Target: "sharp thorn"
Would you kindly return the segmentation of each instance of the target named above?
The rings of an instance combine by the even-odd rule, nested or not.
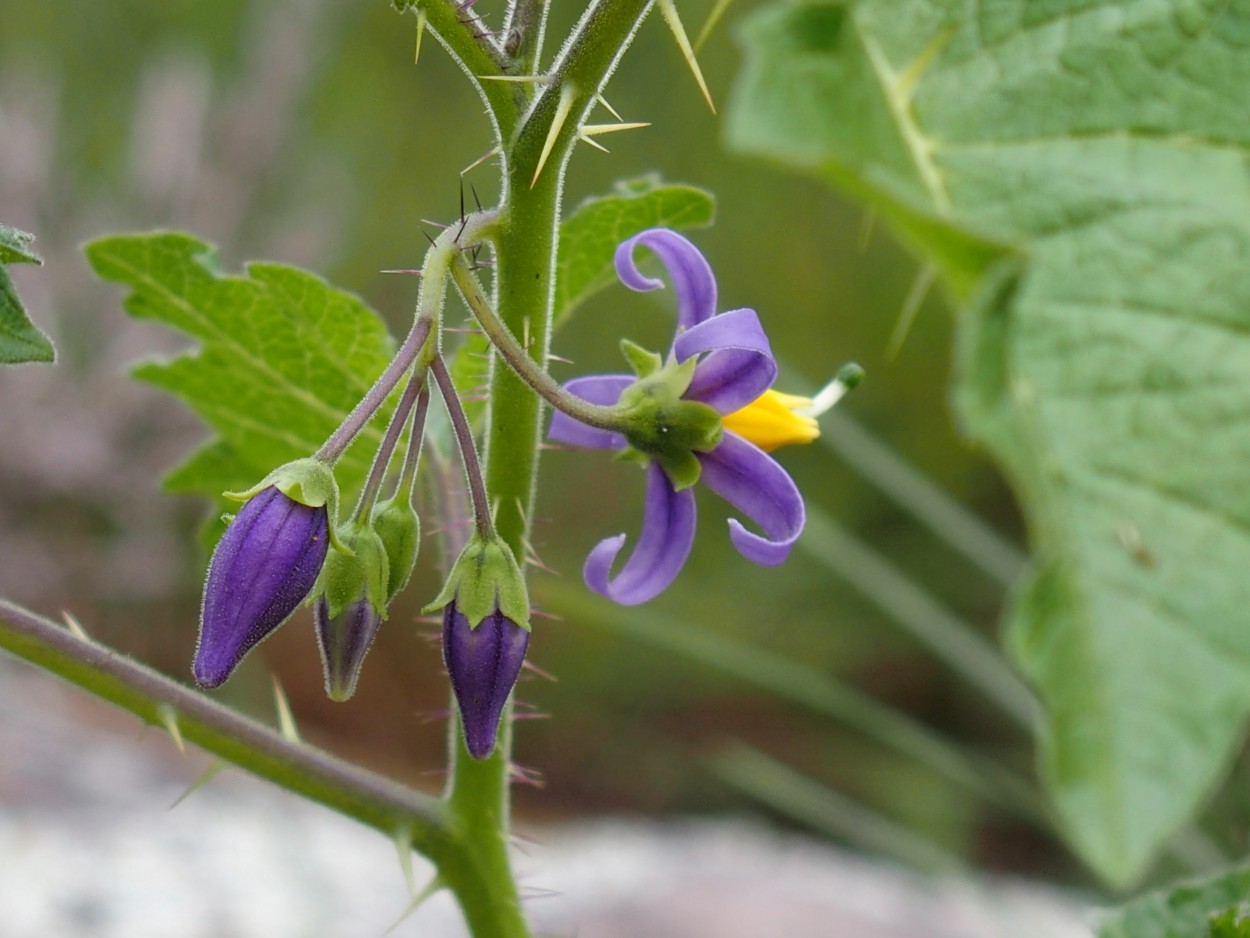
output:
[[[68,629],[76,638],[86,642],[91,642],[92,640],[76,617],[67,610],[63,610],[62,615]]]
[[[423,37],[427,20],[424,10],[419,10],[417,16],[416,40],[415,44],[414,61],[414,65],[418,65],[422,46]]]
[[[280,734],[289,742],[296,744],[300,743],[301,739],[292,714],[287,697],[275,674],[272,679],[275,703],[277,714]]]
[[[665,21],[673,35],[686,62],[693,74],[703,96],[711,111],[716,114],[716,109],[710,93],[686,33],[682,25],[674,0],[656,0]]]
[[[223,760],[215,759],[195,781],[173,802],[169,806],[167,810],[172,811],[191,795],[206,785],[227,765]]]
[[[169,734],[180,753],[185,755],[186,749],[179,725],[176,711],[169,704],[161,704],[157,712],[162,724]]]
[[[581,129],[581,133],[586,136],[594,136],[627,130],[638,129],[652,126],[650,122],[621,122],[613,124],[592,124],[584,125]]]
[[[583,132],[579,132],[578,138],[581,142],[585,143],[602,152],[606,153],[610,152],[605,146],[599,143],[592,138],[588,136]]]
[[[597,98],[598,103],[602,105],[609,113],[619,121],[623,121],[623,117],[617,111],[606,99],[604,96],[600,95]]]
[[[501,147],[495,147],[477,159],[460,171],[461,176],[466,174],[491,158],[501,153]]]
[[[705,21],[694,43],[693,50],[697,54],[701,49],[730,5],[733,0],[718,0]]]
[[[535,186],[558,137],[570,113],[577,94],[576,88],[570,83],[563,86],[554,117],[538,161],[531,183],[531,189]]]

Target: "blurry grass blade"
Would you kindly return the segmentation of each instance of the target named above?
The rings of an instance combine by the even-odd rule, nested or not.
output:
[[[654,613],[642,615],[615,607],[587,594],[582,586],[549,580],[542,589],[543,601],[568,618],[601,627],[697,662],[836,722],[927,768],[960,788],[1045,827],[1049,825],[1045,809],[1029,781],[997,763],[963,749],[930,728],[848,684],[802,664],[692,624]]]
[[[833,521],[820,507],[808,504],[806,527],[798,545],[811,557],[842,578],[903,627],[945,664],[996,703],[1006,715],[1026,728],[1032,728],[1038,715],[1037,703],[1028,688],[1013,672],[1003,656],[970,625],[951,613],[886,559]]]
[[[275,674],[272,679],[274,698],[280,733],[288,742],[299,744],[301,740],[289,703],[287,696]]]
[[[859,849],[893,858],[913,868],[932,873],[962,872],[966,867],[960,858],[929,840],[871,809],[799,773],[756,749],[735,741],[712,761],[712,769],[723,781],[783,815],[828,835],[842,839]]]
[[[887,359],[894,359],[897,355],[910,332],[918,313],[936,278],[937,269],[934,265],[926,263],[919,268],[905,299],[894,329],[888,342],[885,355]]]

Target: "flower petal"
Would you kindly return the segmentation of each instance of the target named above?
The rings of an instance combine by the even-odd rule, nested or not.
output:
[[[585,425],[561,411],[554,411],[548,434],[550,439],[584,448],[621,450],[626,447],[626,441],[622,434]],[[624,390],[636,381],[631,375],[590,375],[571,380],[564,385],[564,389],[590,403],[608,406],[615,404]]]
[[[584,580],[590,588],[623,605],[636,605],[654,598],[671,584],[686,561],[694,541],[696,512],[693,490],[676,491],[664,472],[657,464],[647,466],[648,481],[643,529],[633,553],[615,579],[610,579],[611,568],[626,539],[624,534],[604,540],[591,551],[584,566]]]
[[[342,702],[351,698],[356,688],[364,659],[372,644],[381,623],[381,614],[366,597],[362,596],[351,604],[336,618],[330,618],[327,600],[324,594],[314,602],[314,622],[321,654],[327,694],[331,700]]]
[[[618,276],[623,284],[634,290],[642,292],[662,288],[663,281],[643,276],[634,262],[633,255],[636,246],[640,244],[651,249],[659,258],[667,270],[677,296],[678,310],[678,331],[690,328],[714,316],[716,311],[717,291],[714,275],[707,261],[698,249],[684,237],[669,229],[656,228],[646,230],[620,244],[615,252],[615,264]]]
[[[529,631],[514,622],[497,609],[482,620],[476,628],[471,627],[467,618],[453,600],[444,609],[443,654],[461,715],[461,723],[467,750],[474,759],[486,759],[493,753],[503,710],[521,669],[529,641]]]
[[[710,453],[696,454],[702,464],[701,481],[761,527],[767,536],[763,537],[749,531],[735,519],[729,519],[730,536],[735,548],[746,558],[764,566],[774,566],[783,562],[802,531],[805,521],[805,509],[802,497],[790,476],[774,459],[749,442],[727,431],[720,445]]]
[[[696,355],[710,353],[697,364],[691,385],[682,397],[708,404],[722,414],[732,413],[752,402],[771,386],[777,374],[777,365],[768,340],[754,310],[740,309],[718,315],[693,327],[675,338],[673,350],[677,360],[683,362]]]
[[[327,554],[327,508],[313,508],[296,502],[271,485],[245,503],[224,533],[211,558],[203,597],[199,638],[193,665],[194,678],[201,686],[210,688],[223,684],[249,650],[286,620],[312,589]]]

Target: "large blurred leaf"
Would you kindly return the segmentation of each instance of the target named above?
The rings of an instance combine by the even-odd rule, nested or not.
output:
[[[22,262],[41,264],[41,259],[28,247],[34,236],[0,224],[0,363],[11,364],[26,362],[51,362],[54,358],[54,350],[51,343],[30,321],[17,295],[15,287],[4,265]]]
[[[1250,894],[1250,870],[1240,870],[1205,881],[1151,893],[1135,900],[1108,918],[1099,930],[1099,938],[1249,938],[1250,926],[1243,917],[1242,905]]]
[[[199,347],[167,361],[140,364],[134,375],[181,398],[219,434],[169,475],[168,483],[174,490],[218,498],[222,491],[249,486],[284,462],[314,453],[385,368],[394,346],[382,320],[359,299],[298,268],[266,263],[249,263],[246,276],[222,276],[216,271],[212,247],[182,233],[109,236],[87,245],[87,258],[100,277],[132,287],[123,305],[132,316],[156,320],[199,341]],[[379,415],[341,459],[337,472],[341,483],[349,488],[364,475],[371,452],[380,439]]]
[[[1033,0],[1027,3],[904,0],[866,0],[856,3],[807,2],[771,8],[749,22],[747,59],[730,117],[732,143],[808,170],[868,201],[912,247],[933,259],[967,309],[960,319],[961,372],[956,396],[967,425],[1002,461],[1029,515],[1036,565],[1010,612],[1012,647],[1049,707],[1042,745],[1045,776],[1076,848],[1108,879],[1122,883],[1139,875],[1161,842],[1186,819],[1217,778],[1250,710],[1250,493],[1250,246],[1250,3],[1245,0]]]

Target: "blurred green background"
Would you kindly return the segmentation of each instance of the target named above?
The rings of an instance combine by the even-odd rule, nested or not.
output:
[[[60,364],[0,372],[0,592],[49,612],[70,608],[99,638],[188,677],[203,563],[195,533],[206,506],[160,493],[159,477],[205,435],[177,403],[124,377],[127,363],[177,350],[172,336],[121,314],[119,290],[91,280],[78,245],[103,232],[178,227],[219,244],[224,270],[256,257],[303,265],[362,295],[400,331],[414,306],[417,279],[379,271],[420,266],[425,243],[420,218],[451,221],[459,210],[459,173],[491,146],[482,106],[431,36],[413,66],[415,22],[380,0],[256,0],[72,3],[62,0],[8,0],[0,6],[0,221],[37,234],[46,267],[14,272],[33,317],[58,342]],[[649,606],[623,613],[580,591],[580,563],[599,538],[640,526],[642,486],[638,470],[588,453],[552,452],[544,461],[534,549],[560,576],[535,572],[535,601],[561,618],[538,620],[529,657],[557,680],[527,679],[519,697],[549,719],[519,723],[518,758],[546,782],[517,792],[521,818],[544,819],[603,812],[749,812],[815,828],[925,867],[927,850],[882,835],[891,820],[936,850],[976,865],[1071,877],[1072,863],[1039,824],[1017,819],[837,722],[630,631],[629,621],[687,624],[799,663],[815,675],[842,679],[973,751],[1031,775],[1031,744],[1025,731],[931,654],[881,608],[900,594],[880,578],[857,575],[844,551],[798,551],[782,569],[755,568],[728,546],[725,505],[701,493],[699,543],[678,584]],[[722,149],[720,119],[709,112],[659,17],[647,21],[607,92],[624,119],[651,121],[651,128],[601,138],[613,152],[579,151],[567,177],[566,206],[646,172],[708,188],[718,199],[717,225],[692,235],[718,272],[722,308],[756,307],[783,362],[781,390],[811,390],[849,359],[864,365],[869,379],[840,409],[1017,546],[1024,540],[1012,499],[992,467],[956,433],[947,397],[952,317],[938,292],[927,294],[900,349],[889,345],[918,268],[860,208],[816,183]],[[377,642],[353,702],[326,702],[307,612],[264,645],[221,695],[271,719],[269,671],[280,677],[306,737],[427,788],[439,783],[447,692],[433,626],[417,622],[417,609],[438,587],[429,540],[422,569]],[[1004,586],[961,558],[824,444],[781,453],[815,511],[822,511],[908,577],[916,590],[993,642]],[[591,300],[556,339],[558,377],[619,367],[616,336],[663,348],[673,328],[667,298],[612,289]],[[850,800],[813,803],[798,788],[775,785],[767,797],[724,768],[742,741]],[[699,56],[715,99],[727,107],[739,58],[732,27],[753,4],[737,3]],[[557,3],[547,41],[548,57],[581,8]],[[464,177],[487,202],[496,192],[489,162]],[[681,7],[693,33],[712,4]]]

